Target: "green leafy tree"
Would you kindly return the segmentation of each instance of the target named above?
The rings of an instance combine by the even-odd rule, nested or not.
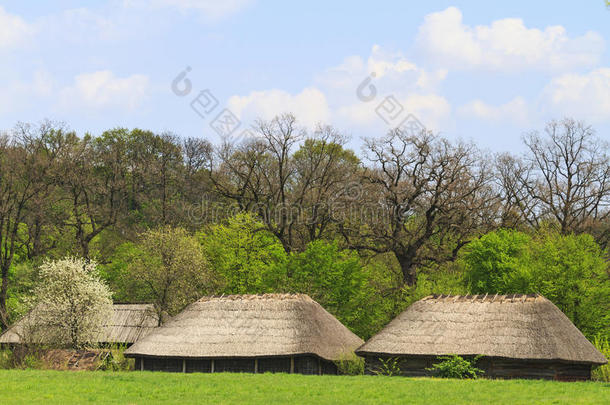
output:
[[[531,253],[532,238],[527,234],[513,230],[502,229],[486,234],[479,239],[472,241],[467,247],[467,252],[463,259],[466,269],[466,280],[471,291],[475,293],[523,292],[529,290],[528,284],[531,280],[529,274],[532,262]]]
[[[465,278],[471,293],[497,293],[501,294],[520,293],[540,293],[557,305],[581,330],[585,335],[592,337],[599,333],[607,335],[610,331],[610,281],[605,253],[589,234],[564,235],[551,231],[541,231],[532,237],[516,231],[500,230],[488,234],[468,245],[462,260],[466,270]]]
[[[336,242],[329,243],[320,239],[309,244],[304,252],[291,254],[285,266],[290,291],[308,294],[357,334],[361,336],[370,336],[375,330],[375,319],[383,315],[377,313],[380,308],[377,304],[378,297],[370,281],[370,276],[363,266],[357,252],[349,250],[341,250]]]
[[[129,262],[125,269],[117,266],[118,271],[125,271],[116,278],[125,284],[125,288],[129,291],[139,290],[142,298],[154,302],[161,323],[167,315],[173,316],[203,295],[215,292],[217,288],[217,280],[208,263],[196,238],[183,229],[166,226],[158,229],[148,231],[142,234],[140,240],[137,244],[125,247],[123,261]]]
[[[258,221],[249,213],[240,213],[228,219],[226,223],[213,225],[208,230],[201,232],[198,236],[210,265],[218,274],[222,280],[223,285],[221,292],[227,294],[253,294],[278,291],[285,282],[285,275],[282,267],[277,265],[286,261],[287,255],[279,239],[269,232],[262,223]]]

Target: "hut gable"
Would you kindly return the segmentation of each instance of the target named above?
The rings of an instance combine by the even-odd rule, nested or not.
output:
[[[187,358],[225,358],[283,356],[289,356],[301,354],[312,354],[326,360],[337,360],[343,352],[353,351],[364,342],[349,330],[316,302],[306,295],[278,294],[265,294],[263,295],[241,295],[217,297],[205,297],[190,305],[186,309],[127,350],[125,355],[132,356]]]
[[[113,304],[113,315],[104,326],[96,343],[109,343],[132,344],[147,334],[158,325],[158,318],[155,312],[153,304]],[[21,338],[24,328],[31,319],[32,314],[30,312],[4,332],[0,337],[0,344],[18,344],[22,343]]]
[[[491,357],[530,360],[554,360],[579,363],[604,364],[608,361],[554,304],[541,295],[492,295],[446,296],[428,296],[414,303],[359,349],[357,353],[365,356],[378,354],[416,356],[434,356],[452,354],[467,356],[480,354]]]

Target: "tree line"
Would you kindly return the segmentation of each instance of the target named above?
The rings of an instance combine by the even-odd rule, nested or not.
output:
[[[365,139],[359,153],[346,148],[348,138],[329,125],[310,131],[300,126],[293,115],[285,114],[268,121],[258,121],[256,137],[238,142],[227,140],[215,145],[201,138],[180,138],[174,134],[116,128],[95,136],[75,133],[62,124],[48,121],[36,125],[20,123],[0,136],[0,324],[6,328],[17,311],[19,297],[28,294],[37,276],[35,268],[46,259],[73,256],[96,260],[120,300],[150,300],[151,288],[161,295],[182,296],[182,301],[162,304],[162,310],[170,314],[201,293],[267,292],[275,289],[304,290],[315,284],[314,296],[347,279],[355,284],[325,298],[341,312],[341,302],[354,306],[348,315],[354,323],[362,313],[352,299],[393,298],[381,311],[396,312],[404,303],[404,293],[429,287],[431,281],[439,291],[444,275],[456,271],[463,275],[469,265],[464,252],[483,236],[505,228],[529,234],[551,230],[561,236],[589,234],[603,256],[610,240],[610,148],[587,124],[570,119],[549,122],[541,133],[535,131],[523,136],[523,154],[491,154],[466,141],[451,141],[426,131],[410,133],[396,128],[384,135]],[[193,283],[180,283],[158,289],[168,278],[168,271],[187,271]],[[316,263],[330,270],[312,268],[308,263]],[[472,282],[466,292],[478,289]],[[160,262],[162,273],[153,274]]]

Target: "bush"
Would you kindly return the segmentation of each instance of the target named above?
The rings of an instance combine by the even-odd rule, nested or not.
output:
[[[380,358],[378,359],[381,364],[377,370],[373,370],[373,373],[377,375],[390,376],[397,376],[401,374],[400,363],[400,359],[396,357],[391,357],[386,359]]]
[[[592,379],[598,381],[606,382],[610,382],[610,363],[605,365],[599,366],[593,369],[592,375]],[[606,336],[597,335],[593,341],[594,346],[608,359],[610,359],[610,342]]]
[[[2,349],[4,350],[0,350],[0,369],[9,369],[13,368],[13,356],[12,351],[7,349]]]
[[[484,373],[484,371],[475,367],[476,362],[480,359],[481,356],[477,356],[472,360],[468,360],[456,355],[449,356],[442,356],[438,358],[441,362],[435,364],[426,370],[432,371],[435,376],[442,378],[471,379],[475,379]]]
[[[340,375],[349,375],[351,376],[364,374],[364,366],[365,364],[364,359],[351,352],[352,353],[342,354],[339,359],[339,360],[335,362]]]
[[[22,346],[12,349],[8,349],[0,350],[0,369],[45,369],[45,363],[42,358],[42,351],[38,349],[34,349]]]
[[[101,361],[98,367],[99,370],[112,371],[130,371],[134,369],[135,364],[135,360],[124,357],[124,352],[128,347],[125,345],[117,344],[111,346],[101,357]]]

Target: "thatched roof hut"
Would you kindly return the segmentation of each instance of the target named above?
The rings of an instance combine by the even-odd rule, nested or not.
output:
[[[113,315],[104,326],[96,343],[103,344],[122,344],[131,345],[147,334],[158,325],[158,318],[155,312],[153,304],[113,304]],[[29,313],[22,318],[3,333],[0,337],[0,344],[12,345],[16,345],[24,343],[22,338],[29,322],[32,322],[31,313]]]
[[[484,356],[477,365],[492,377],[519,377],[569,379],[589,379],[591,366],[605,364],[607,360],[554,304],[541,295],[514,295],[430,296],[415,302],[355,352],[366,359],[368,373],[380,365],[379,358],[397,357],[403,361],[402,373],[406,375],[428,375],[428,370],[440,355],[455,354],[468,357],[478,355]]]
[[[327,373],[337,373],[332,361],[339,360],[344,353],[352,352],[364,342],[307,295],[277,294],[259,295],[238,295],[218,297],[205,297],[190,305],[186,309],[127,350],[124,355],[136,358],[136,367],[143,370],[188,371],[216,372],[221,371],[250,372],[294,372],[310,374]]]

